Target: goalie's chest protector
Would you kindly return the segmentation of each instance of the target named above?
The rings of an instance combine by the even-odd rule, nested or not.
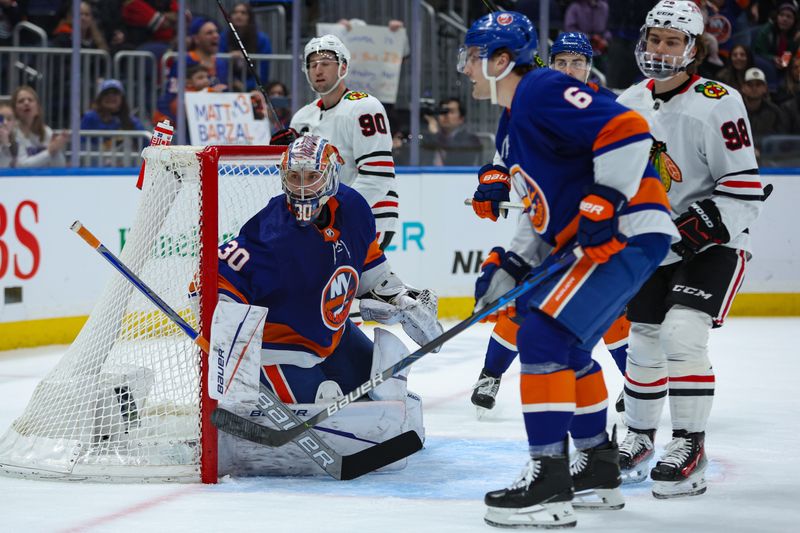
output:
[[[371,246],[375,239],[374,223],[368,206],[360,194],[341,184],[337,195],[328,201],[333,216],[327,227],[321,229],[313,225],[300,228],[288,207],[284,196],[274,197],[264,209],[247,222],[234,240],[239,248],[246,251],[247,259],[241,260],[242,254],[230,250],[228,260],[221,259],[232,244],[220,246],[220,292],[240,301],[269,308],[262,347],[270,350],[302,352],[320,357],[330,355],[337,345],[357,291],[362,270],[384,260],[382,253],[378,258]]]

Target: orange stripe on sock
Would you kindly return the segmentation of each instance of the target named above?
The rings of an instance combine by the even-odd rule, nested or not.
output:
[[[555,317],[563,304],[571,298],[580,282],[587,277],[590,271],[595,265],[591,259],[584,255],[567,271],[546,300],[541,304],[540,309],[548,315]]]
[[[575,392],[575,372],[568,369],[548,374],[522,374],[520,384],[522,404],[557,403],[575,403],[576,399]]]
[[[284,378],[277,365],[265,365],[263,368],[274,391],[282,402],[289,404],[290,403],[295,403],[293,396]]]
[[[576,408],[580,408],[595,405],[604,401],[608,398],[607,390],[604,382],[602,370],[582,377],[576,380]]]
[[[603,337],[605,344],[612,345],[628,338],[630,329],[630,322],[624,314],[612,323],[612,324]]]

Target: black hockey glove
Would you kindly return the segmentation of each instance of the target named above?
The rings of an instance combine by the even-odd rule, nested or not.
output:
[[[710,244],[721,244],[729,242],[730,236],[727,229],[722,221],[720,213],[713,200],[706,199],[691,204],[686,212],[678,217],[674,222],[680,234],[681,241],[672,245],[672,250],[686,259],[693,257],[699,250]]]
[[[273,134],[270,141],[270,145],[283,145],[287,146],[290,144],[300,136],[296,130],[290,127],[288,128],[282,129]]]

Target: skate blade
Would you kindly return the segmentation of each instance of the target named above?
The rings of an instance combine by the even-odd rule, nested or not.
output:
[[[575,509],[612,510],[622,509],[625,504],[621,490],[618,487],[613,489],[590,489],[575,493],[572,504]]]
[[[707,486],[704,476],[693,479],[691,477],[681,482],[675,482],[655,481],[653,485],[652,492],[653,496],[658,499],[667,499],[700,495],[706,492]]]
[[[525,508],[516,509],[488,507],[484,520],[488,525],[504,528],[528,528],[532,527],[547,529],[575,527],[577,523],[577,518],[570,502],[557,502],[553,503],[541,504]]]
[[[648,460],[634,468],[627,470],[622,470],[621,473],[622,481],[623,485],[633,484],[643,482],[648,478],[649,465],[649,460]]]

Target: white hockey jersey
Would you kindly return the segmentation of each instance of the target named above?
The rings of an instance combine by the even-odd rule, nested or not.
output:
[[[333,107],[324,110],[321,98],[303,107],[293,116],[290,126],[300,133],[309,132],[329,140],[337,147],[345,162],[340,176],[341,182],[357,190],[367,201],[371,207],[376,220],[376,228],[379,234],[388,231],[393,231],[398,219],[398,196],[395,189],[395,172],[392,154],[392,137],[385,109],[378,99],[363,92],[346,91],[341,100]]]
[[[758,216],[763,205],[763,190],[755,156],[747,112],[739,93],[729,86],[695,75],[665,100],[653,98],[654,81],[647,79],[629,88],[618,98],[618,102],[640,113],[648,122],[655,141],[651,153],[653,164],[659,172],[668,194],[674,218],[685,212],[691,203],[708,198],[712,198],[732,239],[725,246],[750,252],[750,240],[747,228]],[[681,260],[678,255],[671,251],[662,264],[668,264]]]

